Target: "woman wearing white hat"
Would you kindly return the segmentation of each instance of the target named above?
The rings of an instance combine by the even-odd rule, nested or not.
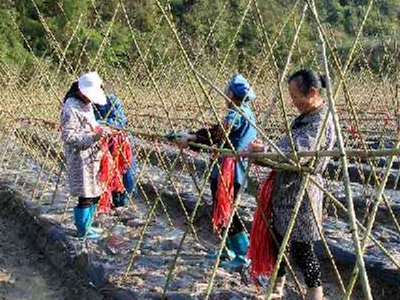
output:
[[[74,219],[78,233],[78,237],[98,238],[101,230],[91,227],[96,205],[102,193],[99,177],[100,162],[102,153],[98,143],[102,136],[110,132],[106,128],[101,126],[96,122],[93,110],[92,103],[103,105],[106,103],[106,97],[104,92],[101,87],[102,81],[97,72],[90,72],[83,75],[73,84],[64,99],[61,118],[61,137],[64,143],[64,151],[66,159],[68,182],[72,196],[78,197],[78,205],[74,209]]]

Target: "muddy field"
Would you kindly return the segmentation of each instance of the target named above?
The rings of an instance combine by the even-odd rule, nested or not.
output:
[[[267,1],[249,1],[232,41],[222,42],[219,30],[227,28],[223,11],[231,6],[239,8],[242,1],[226,1],[215,21],[210,19],[205,26],[196,19],[201,33],[210,30],[206,40],[191,39],[191,29],[177,32],[177,46],[162,17],[154,29],[142,36],[134,22],[142,23],[140,10],[132,19],[134,27],[129,37],[123,29],[131,16],[120,1],[108,1],[119,6],[101,17],[92,1],[96,18],[86,18],[82,13],[77,24],[71,7],[58,3],[67,20],[62,31],[58,31],[57,15],[51,16],[32,0],[38,16],[34,21],[44,26],[45,36],[33,39],[25,33],[27,27],[12,17],[16,35],[36,58],[33,62],[29,56],[14,66],[1,56],[0,133],[0,300],[73,300],[78,299],[153,300],[255,300],[266,292],[268,280],[249,281],[248,270],[227,271],[218,267],[216,260],[207,257],[219,247],[220,240],[211,228],[212,202],[207,175],[210,153],[196,153],[180,149],[165,139],[166,132],[187,132],[218,123],[226,114],[226,102],[215,88],[224,89],[233,72],[240,71],[247,77],[258,98],[250,104],[255,116],[259,138],[274,142],[286,135],[293,117],[298,115],[287,86],[286,77],[301,65],[323,72],[322,61],[325,52],[312,36],[326,27],[328,58],[325,62],[331,74],[331,85],[346,149],[371,149],[393,148],[400,132],[400,87],[398,83],[397,40],[392,40],[392,32],[381,19],[379,5],[372,9],[360,5],[348,25],[370,11],[380,19],[379,26],[373,26],[374,38],[364,25],[375,19],[366,18],[349,31],[359,32],[352,49],[353,39],[324,22],[319,31],[310,14],[304,19],[309,27],[301,29],[303,21],[294,9],[281,25],[281,18],[267,29],[261,17]],[[106,92],[115,92],[122,101],[128,122],[126,128],[136,139],[138,197],[132,198],[127,207],[96,215],[95,224],[105,231],[100,239],[83,241],[77,238],[72,213],[78,199],[71,198],[66,181],[66,168],[60,132],[60,114],[65,94],[78,74],[87,69],[97,69],[103,79]],[[348,214],[338,207],[347,205],[343,182],[343,169],[338,160],[332,159],[324,175],[325,200],[323,229],[327,244],[317,243],[316,250],[321,262],[326,300],[342,300],[356,263],[356,258]],[[372,237],[366,243],[364,258],[374,300],[400,300],[400,158],[396,157],[385,186],[385,203],[378,203]],[[360,224],[366,226],[376,201],[379,188],[372,178],[374,171],[366,160],[350,158],[349,172],[356,216]],[[246,228],[250,230],[256,205],[255,196],[269,169],[255,166],[249,173],[249,185],[240,197],[239,213]],[[289,276],[283,299],[303,300],[306,288],[300,271],[294,266],[294,276]],[[173,16],[177,9],[191,10],[202,1],[166,1],[173,24],[183,16]],[[376,159],[376,178],[382,179],[388,164],[388,157]],[[254,38],[261,48],[261,53],[247,53],[248,42]],[[364,300],[361,284],[357,283],[351,300]],[[115,30],[122,34],[129,49],[124,53]],[[144,9],[152,15],[142,21],[156,22],[159,12]],[[332,256],[340,274],[338,279],[332,265]],[[35,53],[42,38],[40,53]],[[200,73],[211,81],[201,80]],[[106,15],[114,15],[109,23]],[[337,203],[327,197],[329,192]]]
[[[5,157],[1,174],[5,184],[24,193],[6,201],[22,201],[28,211],[48,226],[47,234],[57,241],[62,241],[68,256],[74,261],[83,259],[86,263],[75,264],[75,269],[84,271],[87,282],[91,282],[97,289],[103,290],[111,286],[119,289],[120,299],[159,299],[163,292],[170,267],[179,249],[182,249],[167,292],[168,299],[203,299],[215,261],[206,258],[207,253],[216,249],[218,242],[210,226],[210,194],[207,186],[194,226],[198,239],[190,233],[181,248],[179,243],[188,227],[187,213],[190,216],[197,193],[191,177],[178,166],[170,175],[174,185],[168,184],[166,166],[160,165],[160,156],[164,162],[171,162],[176,151],[168,147],[161,147],[158,153],[146,156],[145,149],[139,158],[139,177],[140,197],[134,200],[128,208],[106,215],[100,215],[96,222],[102,225],[106,232],[100,241],[83,244],[76,239],[72,216],[72,208],[76,203],[69,197],[65,181],[57,182],[57,172],[49,172],[41,168],[31,156],[23,156],[18,148],[14,148],[15,154]],[[365,259],[367,263],[375,300],[400,299],[397,293],[398,271],[392,263],[370,243]],[[350,233],[344,215],[330,215],[324,225],[328,241],[344,281],[347,282],[354,264],[354,257],[350,239]],[[263,288],[247,282],[245,273],[225,271],[218,269],[210,299],[218,300],[231,299],[252,299],[263,293]],[[379,222],[374,235],[398,260],[400,251],[399,238],[388,218],[388,222]],[[324,254],[323,248],[319,247],[323,268],[323,278],[327,300],[340,299],[342,294],[330,263]],[[251,190],[242,195],[241,214],[247,224],[251,223],[255,203]],[[367,192],[362,185],[355,182],[351,185],[359,204],[358,209],[361,214],[365,196]],[[301,300],[292,277],[286,291],[286,299]],[[343,186],[332,181],[330,189],[339,199],[343,194]],[[162,199],[154,216],[148,220],[148,215],[153,202]],[[393,206],[398,205],[399,196],[397,191],[391,189],[390,194]],[[359,285],[352,299],[358,300],[364,299]],[[14,157],[24,157],[23,167],[25,171],[21,174],[21,163]],[[202,162],[195,159],[193,163],[198,166],[198,172],[202,173],[201,166]],[[385,220],[385,211],[383,207],[379,220]],[[377,190],[370,186],[368,193],[372,195]],[[126,274],[127,266],[132,259],[132,268]],[[38,191],[31,197],[36,185]],[[86,256],[82,255],[81,249],[85,250]],[[301,274],[296,273],[302,283]],[[190,161],[194,158],[185,157]]]
[[[96,292],[86,284],[76,278],[62,276],[49,262],[45,254],[40,251],[34,241],[35,237],[28,235],[25,229],[30,224],[24,224],[27,220],[8,214],[3,211],[0,215],[0,300],[76,300],[88,297],[87,299],[102,299],[101,295]],[[0,206],[4,209],[4,204]]]

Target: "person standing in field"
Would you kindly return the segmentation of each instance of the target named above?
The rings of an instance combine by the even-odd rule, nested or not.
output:
[[[210,128],[203,128],[194,133],[183,135],[179,142],[183,146],[187,146],[188,141],[208,145],[218,145],[219,148],[225,148],[240,151],[245,149],[257,136],[257,131],[251,123],[256,121],[250,106],[250,102],[255,100],[256,96],[247,80],[242,75],[235,73],[227,85],[225,93],[229,100],[227,103],[228,110],[220,125],[216,125]],[[226,157],[218,159],[217,163],[213,165],[211,176],[211,189],[213,200],[213,229],[219,234],[226,228],[233,208],[233,204],[241,187],[246,183],[245,172],[248,166],[248,159]],[[249,246],[249,238],[237,213],[238,212],[234,212],[233,220],[229,229],[228,238],[223,252],[221,256],[222,261],[221,266],[230,269],[236,269],[249,264],[246,254]],[[235,109],[235,104],[239,109]],[[215,253],[212,257],[216,257]]]
[[[136,172],[136,159],[134,149],[135,141],[133,135],[124,132],[128,123],[125,114],[122,102],[114,93],[111,93],[106,96],[106,104],[102,105],[98,104],[94,104],[94,111],[96,120],[100,123],[111,127],[117,130],[120,130],[120,134],[124,134],[124,138],[128,138],[130,144],[132,149],[131,164],[124,169],[122,176],[123,183],[125,190],[122,192],[113,192],[112,197],[113,207],[122,207],[128,204],[129,200],[132,196],[137,197],[137,192],[135,180]]]
[[[326,127],[323,131],[323,125],[329,110],[323,99],[322,91],[326,86],[325,77],[309,69],[302,69],[291,75],[289,79],[289,91],[293,104],[301,114],[291,123],[291,134],[296,151],[306,151],[331,150],[335,144],[336,138],[333,121],[330,116]],[[272,263],[267,267],[264,260],[260,259],[260,255],[265,255],[267,251],[262,254],[256,253],[261,249],[271,249],[277,246],[273,241],[270,246],[260,245],[260,241],[272,240],[268,238],[264,239],[256,233],[268,234],[267,225],[262,233],[259,229],[260,225],[260,203],[264,203],[264,216],[272,215],[271,220],[272,230],[279,247],[286,232],[296,201],[297,196],[300,190],[303,174],[297,171],[273,170],[260,190],[258,201],[259,205],[255,215],[251,235],[251,241],[249,256],[252,262],[252,271],[254,276],[271,274],[274,266],[274,260],[266,260]],[[320,239],[318,228],[322,226],[323,193],[314,183],[309,182],[289,242],[288,250],[303,273],[308,290],[307,295],[307,300],[323,300],[323,293],[320,265],[314,249],[314,242]],[[282,299],[283,292],[286,276],[286,266],[283,260],[280,265],[272,299]],[[329,161],[329,157],[316,159],[311,177],[317,182],[323,185],[322,175]],[[286,136],[277,142],[276,146],[284,153],[292,152],[290,138]],[[266,147],[256,142],[250,145],[250,150],[254,152],[265,151]],[[311,158],[299,160],[302,166],[309,166]],[[317,139],[322,133],[322,138],[317,150]],[[272,205],[272,209],[265,210],[268,202]],[[313,208],[317,219],[317,223],[314,217]],[[278,248],[272,251],[276,255]],[[260,263],[265,263],[261,267]]]
[[[91,227],[97,203],[102,193],[102,187],[99,179],[100,161],[102,157],[102,153],[98,142],[104,136],[112,132],[108,129],[100,125],[95,119],[92,104],[106,105],[106,97],[104,92],[101,87],[102,81],[96,71],[82,75],[77,81],[73,83],[70,89],[65,96],[61,116],[61,138],[64,143],[64,151],[67,167],[67,176],[71,194],[73,196],[78,197],[78,204],[74,209],[74,220],[78,233],[78,237],[95,238],[99,238],[102,229]]]

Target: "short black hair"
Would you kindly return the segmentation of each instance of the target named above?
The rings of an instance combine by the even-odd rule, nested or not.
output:
[[[297,86],[301,92],[304,96],[308,95],[310,91],[312,88],[321,89],[326,88],[327,83],[327,79],[325,74],[320,74],[309,69],[302,69],[290,75],[288,82],[291,83],[294,79],[297,85]]]

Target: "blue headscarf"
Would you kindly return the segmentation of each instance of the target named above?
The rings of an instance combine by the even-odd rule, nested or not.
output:
[[[244,102],[250,102],[255,100],[256,99],[256,95],[252,89],[251,89],[250,85],[246,79],[240,74],[239,73],[235,73],[228,84],[228,89],[230,89],[237,98],[242,100]]]

